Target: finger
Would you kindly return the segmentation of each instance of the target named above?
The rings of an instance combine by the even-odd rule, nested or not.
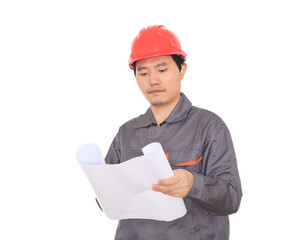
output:
[[[172,192],[177,189],[176,188],[176,186],[175,185],[167,186],[157,184],[153,184],[152,187],[153,190],[156,191],[161,192],[167,194]]]
[[[162,179],[158,181],[158,185],[169,186],[177,184],[179,180],[177,176],[173,175],[175,176],[173,176],[170,178],[166,179]]]
[[[167,186],[165,186],[154,184],[152,188],[153,188],[154,191],[160,192],[167,195],[177,197],[184,197],[185,195],[182,191],[182,190],[172,186],[173,187]]]

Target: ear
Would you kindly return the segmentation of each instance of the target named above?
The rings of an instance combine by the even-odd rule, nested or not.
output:
[[[184,77],[187,69],[187,64],[184,62],[181,66],[180,77],[181,75],[180,79],[181,77],[181,81]]]

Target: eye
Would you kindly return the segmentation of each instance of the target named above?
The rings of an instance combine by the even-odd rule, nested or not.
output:
[[[167,71],[167,67],[166,69],[163,69],[157,70],[161,73],[166,72]]]
[[[141,76],[145,76],[149,73],[143,72],[145,73],[140,73],[139,75]]]

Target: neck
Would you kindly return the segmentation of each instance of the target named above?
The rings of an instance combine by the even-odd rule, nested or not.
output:
[[[160,125],[163,121],[167,119],[176,106],[180,98],[180,94],[175,100],[167,104],[161,105],[151,105],[151,109],[157,124]]]

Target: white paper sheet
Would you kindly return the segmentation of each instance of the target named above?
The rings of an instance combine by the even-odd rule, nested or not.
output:
[[[187,211],[183,199],[170,196],[152,190],[152,184],[156,184],[159,179],[165,179],[173,176],[172,170],[161,146],[159,143],[151,143],[142,149],[144,156],[133,158],[123,163],[111,165],[110,164],[96,165],[81,163],[80,164],[91,184],[94,190],[103,210],[108,217],[115,220],[120,219],[129,219],[133,218],[144,219],[151,219],[165,221],[172,221],[185,215]]]

